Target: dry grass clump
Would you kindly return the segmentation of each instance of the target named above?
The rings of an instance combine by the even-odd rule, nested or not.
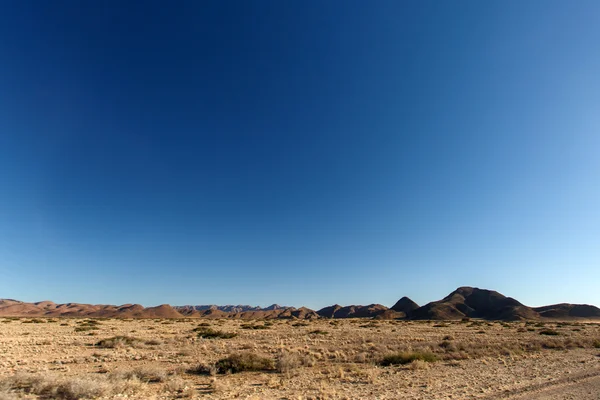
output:
[[[380,365],[384,366],[395,365],[399,364],[402,365],[411,363],[414,361],[419,360],[425,362],[434,362],[438,360],[438,357],[434,354],[430,352],[422,351],[424,352],[416,351],[411,352],[402,352],[385,356],[380,362]]]
[[[271,371],[275,369],[275,365],[272,359],[248,352],[240,353],[233,354],[216,362],[215,366],[218,373],[224,374],[229,372],[233,373],[237,373],[245,371]]]
[[[119,371],[112,373],[113,377],[120,379],[131,380],[139,379],[140,381],[150,383],[154,383],[163,382],[167,381],[168,373],[163,369],[156,367],[145,366],[143,367],[139,367],[132,370],[124,371]]]
[[[276,370],[281,373],[288,373],[297,368],[301,366],[314,366],[314,359],[310,355],[306,354],[295,353],[289,352],[285,352],[280,354],[276,361],[275,366]]]
[[[216,330],[208,327],[199,327],[193,330],[197,332],[199,338],[210,339],[229,339],[237,336],[237,333],[231,332],[225,332],[220,330]]]
[[[75,327],[75,332],[81,332],[98,330],[101,328],[97,327],[102,324],[96,320],[85,320],[77,322],[78,325],[79,326]]]
[[[128,336],[116,336],[101,340],[94,345],[102,348],[116,348],[131,347],[135,347],[140,345],[144,342],[140,339]]]
[[[20,321],[24,324],[33,323],[45,323],[46,321],[41,319],[33,318],[35,319],[28,320],[24,320]]]
[[[102,376],[89,377],[87,376],[66,378],[62,378],[51,374],[42,375],[38,374],[19,374],[6,378],[2,383],[9,393],[24,393],[36,395],[43,398],[63,400],[93,399],[98,397],[137,392],[138,386],[134,384],[130,385],[127,381],[117,382],[113,381],[106,377]]]
[[[409,365],[410,369],[413,370],[425,370],[429,369],[429,363],[425,361],[417,359],[418,360],[413,360]]]
[[[273,325],[271,325],[263,324],[265,325],[251,324],[243,324],[239,327],[242,329],[253,330],[258,330],[269,329],[269,327]]]
[[[167,381],[163,387],[163,391],[169,393],[176,398],[193,398],[194,394],[194,389],[187,384],[183,379],[179,378],[175,378]]]

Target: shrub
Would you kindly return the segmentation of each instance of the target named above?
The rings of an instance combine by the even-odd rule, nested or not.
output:
[[[217,374],[217,370],[215,365],[200,364],[195,367],[188,369],[186,372],[190,374],[203,375],[209,375],[213,376]]]
[[[138,367],[133,370],[127,371],[118,372],[114,374],[114,376],[123,379],[138,379],[141,381],[151,383],[163,382],[167,380],[167,375],[166,371],[157,367]]]
[[[561,334],[558,331],[550,329],[544,329],[539,332],[540,335],[557,336]]]
[[[77,332],[83,332],[99,330],[99,328],[95,326],[88,326],[87,325],[83,326],[75,327],[74,331]]]
[[[278,358],[276,362],[276,368],[278,372],[283,373],[287,373],[292,370],[298,368],[301,364],[300,356],[296,353],[282,353]]]
[[[218,339],[216,338],[224,339],[228,339],[237,336],[237,334],[233,332],[226,332],[218,330],[215,330],[211,328],[207,328],[199,329],[197,327],[198,337],[208,339]]]
[[[51,374],[44,375],[28,374],[17,374],[3,380],[2,384],[13,391],[22,392],[38,396],[45,399],[69,400],[90,399],[119,394],[135,390],[134,386],[127,383],[120,383],[111,381],[105,377],[72,377],[67,379]]]
[[[593,343],[593,347],[596,348],[600,348],[600,340],[595,340]]]
[[[415,370],[425,370],[429,368],[429,366],[427,362],[422,360],[413,360],[409,365],[410,369]]]
[[[314,365],[314,358],[310,355],[306,354],[285,352],[279,355],[276,362],[276,368],[278,372],[283,373],[287,373],[292,370],[301,366],[309,366],[309,367]]]
[[[310,331],[309,334],[320,335],[327,335],[328,333],[328,332],[323,330],[317,329],[316,330]]]
[[[268,327],[272,325],[264,325],[248,324],[242,324],[241,327],[241,329],[249,329],[258,330],[264,329],[268,329],[270,328]]]
[[[101,340],[95,344],[95,346],[105,348],[113,348],[130,347],[134,347],[142,342],[140,339],[132,337],[126,336],[117,336]]]
[[[398,364],[402,365],[410,363],[416,360],[427,362],[433,362],[437,361],[437,356],[430,352],[402,352],[400,353],[392,354],[385,357],[381,360],[380,365],[386,366]]]
[[[274,370],[275,367],[272,359],[260,356],[253,353],[245,352],[247,353],[239,353],[233,354],[225,358],[219,360],[215,365],[217,372],[222,374],[227,372],[236,373],[246,371],[269,371]]]

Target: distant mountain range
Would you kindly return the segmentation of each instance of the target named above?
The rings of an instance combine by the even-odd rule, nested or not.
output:
[[[293,319],[344,318],[408,319],[413,320],[456,320],[467,318],[494,320],[585,319],[595,320],[600,318],[600,308],[590,305],[571,304],[565,303],[534,308],[526,306],[511,297],[507,297],[495,291],[470,287],[460,287],[441,300],[421,306],[404,296],[390,308],[380,304],[341,306],[336,304],[316,311],[304,307],[298,308],[274,304],[264,308],[245,305],[232,306],[201,305],[171,306],[166,304],[154,307],[144,307],[138,304],[112,305],[95,305],[74,303],[58,304],[48,301],[28,303],[10,299],[0,300],[0,316],[29,317],[94,317],[117,318],[215,318],[270,319],[282,318]]]

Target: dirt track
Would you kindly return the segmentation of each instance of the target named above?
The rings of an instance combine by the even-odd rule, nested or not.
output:
[[[595,374],[581,378],[576,377],[559,380],[559,382],[550,384],[546,387],[534,389],[515,396],[509,396],[510,399],[519,400],[565,400],[569,399],[576,400],[596,400],[600,399],[600,369]]]

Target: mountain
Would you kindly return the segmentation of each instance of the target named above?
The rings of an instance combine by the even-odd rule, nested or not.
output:
[[[28,303],[12,300],[0,300],[0,316],[54,317],[93,317],[116,318],[181,318],[184,316],[168,305],[162,305],[155,307],[150,307],[146,308],[138,304],[126,304],[121,306],[107,305],[97,305],[73,303],[58,304],[48,301],[33,303]]]
[[[74,303],[58,304],[48,300],[32,303],[28,303],[11,299],[0,299],[0,317],[94,317],[117,318],[200,318],[275,319],[357,318],[434,320],[453,320],[465,318],[477,318],[491,320],[576,319],[600,319],[600,308],[590,305],[564,303],[534,308],[528,307],[514,299],[503,295],[495,291],[470,287],[460,287],[441,300],[432,302],[420,307],[408,297],[403,297],[390,308],[379,304],[342,306],[337,304],[314,311],[304,307],[298,308],[282,306],[275,304],[264,308],[246,305],[228,305],[224,306],[210,305],[190,305],[173,307],[167,304],[154,307],[145,307],[139,304],[109,305],[98,305]]]
[[[574,304],[562,303],[558,304],[534,308],[535,311],[540,314],[540,316],[547,318],[561,319],[582,318],[600,318],[600,308],[591,305],[581,304]]]
[[[285,309],[290,307],[285,306],[281,306],[277,304],[273,304],[273,305],[263,308],[257,306],[243,305],[227,305],[223,306],[213,305],[194,305],[176,306],[173,308],[184,315],[191,315],[195,311],[218,310],[230,313],[240,313],[250,311],[269,311]]]
[[[470,287],[460,287],[442,300],[429,303],[424,306],[412,311],[411,316],[412,319],[450,320],[466,318],[479,318],[491,320],[508,320],[537,319],[541,316],[530,307],[525,306],[513,298],[507,297],[495,291],[488,290]]]
[[[408,316],[415,310],[419,308],[419,305],[413,301],[409,298],[405,296],[406,297],[403,297],[395,303],[395,305],[391,307],[391,310],[398,312],[404,313],[407,317]]]
[[[388,308],[380,304],[373,304],[365,306],[355,305],[347,306],[343,307],[337,304],[332,306],[326,307],[318,311],[317,314],[323,317],[330,318],[362,318],[375,317],[389,310]]]

